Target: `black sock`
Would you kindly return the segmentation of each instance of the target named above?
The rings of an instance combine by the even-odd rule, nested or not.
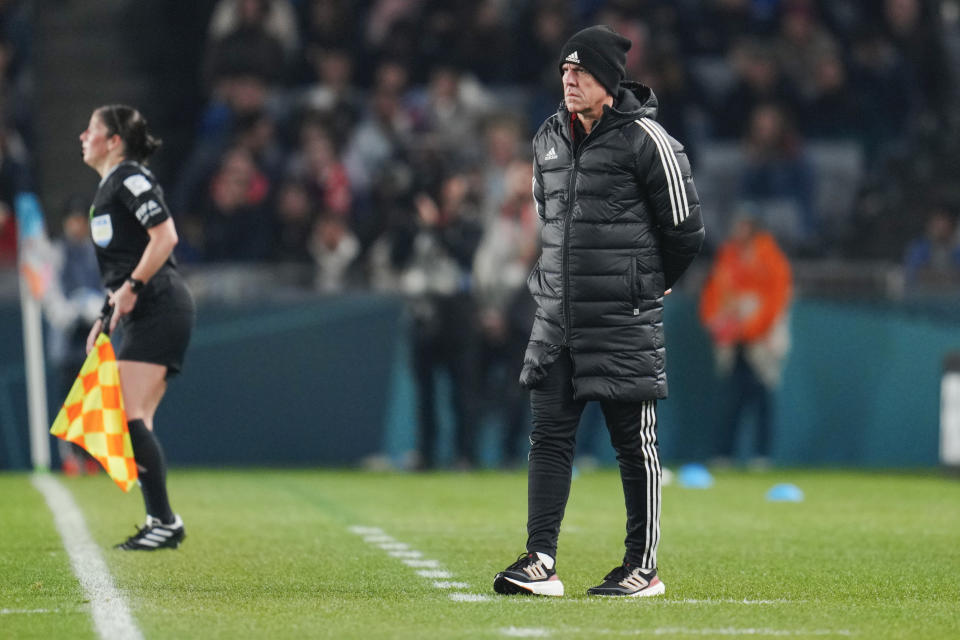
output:
[[[163,523],[169,524],[176,520],[170,506],[166,488],[166,463],[162,448],[157,438],[141,419],[128,420],[131,441],[146,509],[147,515],[160,519]]]

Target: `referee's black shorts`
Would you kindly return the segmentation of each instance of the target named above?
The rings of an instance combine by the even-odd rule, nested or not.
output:
[[[118,360],[140,361],[167,366],[167,378],[180,372],[195,320],[195,307],[193,298],[184,281],[176,271],[166,269],[152,277],[139,295],[133,311],[121,319],[122,337],[116,356]]]

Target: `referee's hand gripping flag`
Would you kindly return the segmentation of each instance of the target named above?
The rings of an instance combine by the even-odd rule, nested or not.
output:
[[[53,435],[82,447],[99,462],[122,490],[127,491],[136,484],[138,475],[121,392],[118,366],[112,344],[108,335],[110,315],[108,310],[99,321],[101,330],[62,406],[50,430]]]

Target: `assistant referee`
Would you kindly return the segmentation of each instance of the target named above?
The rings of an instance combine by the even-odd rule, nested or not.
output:
[[[80,136],[84,162],[102,177],[90,210],[90,226],[103,284],[108,292],[107,303],[112,309],[109,330],[120,324],[124,332],[117,353],[121,387],[140,483],[146,508],[146,524],[116,548],[124,550],[152,550],[178,547],[186,535],[182,519],[171,509],[166,486],[166,463],[161,445],[153,431],[153,416],[166,390],[168,377],[180,372],[196,314],[193,299],[177,269],[172,250],[179,240],[160,186],[143,162],[160,146],[160,141],[150,134],[145,118],[134,108],[123,105],[108,105],[95,109],[84,132]],[[86,340],[88,353],[103,327],[98,319]]]

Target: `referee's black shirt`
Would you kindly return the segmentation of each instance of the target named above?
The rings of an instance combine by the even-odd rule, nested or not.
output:
[[[112,291],[119,288],[136,267],[149,241],[148,229],[161,223],[170,217],[169,210],[164,199],[162,189],[151,172],[137,162],[125,161],[113,169],[101,182],[90,210],[90,222],[91,234],[95,247],[103,285]],[[176,267],[172,254],[162,267],[161,271]]]

